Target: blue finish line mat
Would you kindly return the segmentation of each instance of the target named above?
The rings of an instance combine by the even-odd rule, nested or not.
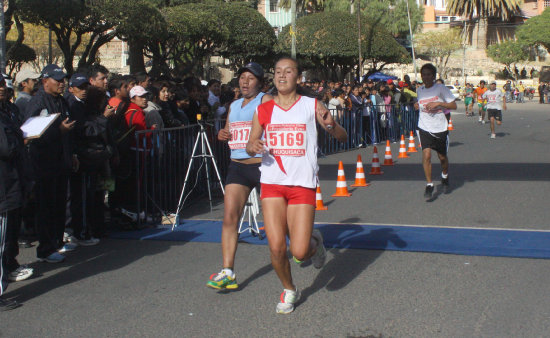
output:
[[[445,227],[355,224],[338,224],[316,223],[315,227],[322,231],[326,248],[341,248],[406,251],[483,256],[530,258],[550,258],[550,231],[495,229],[458,228]],[[199,242],[208,242],[219,243],[221,239],[221,221],[203,220],[185,220],[172,231],[170,225],[154,229],[111,233],[109,237],[120,239],[155,240]],[[267,239],[260,240],[258,237],[252,236],[248,231],[240,235],[239,241],[259,245],[267,245]]]

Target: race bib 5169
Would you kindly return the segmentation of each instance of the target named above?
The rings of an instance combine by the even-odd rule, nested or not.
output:
[[[266,138],[268,147],[273,155],[278,156],[305,156],[306,150],[306,124],[268,124],[266,130]]]

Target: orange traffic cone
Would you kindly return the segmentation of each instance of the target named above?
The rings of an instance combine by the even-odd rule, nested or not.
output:
[[[372,162],[370,175],[379,175],[384,173],[381,170],[378,155],[377,147],[375,146],[374,146]]]
[[[322,197],[321,190],[319,185],[317,185],[316,194],[316,209],[314,210],[327,210],[329,209],[325,206],[324,206]]]
[[[395,164],[394,163],[392,157],[391,149],[389,140],[387,140],[385,151],[385,159],[383,165],[387,166],[391,166]]]
[[[357,166],[356,170],[355,183],[350,186],[354,187],[365,187],[370,185],[366,182],[366,181],[361,155],[357,155]]]
[[[405,144],[404,136],[403,134],[401,135],[400,146],[398,158],[406,158],[410,157],[407,155]]]
[[[448,129],[448,131],[450,131],[454,130],[453,123],[452,124],[452,120],[453,119],[449,118]]]
[[[413,133],[411,130],[410,133],[408,148],[407,152],[409,153],[413,153],[418,151],[417,150],[415,146],[415,142],[414,138]]]
[[[348,197],[352,195],[352,194],[348,192],[346,180],[342,161],[339,161],[338,174],[337,181],[336,190],[335,194],[332,195],[332,197]]]

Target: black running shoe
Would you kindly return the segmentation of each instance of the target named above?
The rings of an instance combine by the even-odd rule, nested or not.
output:
[[[433,194],[434,188],[434,186],[432,185],[426,185],[425,191],[424,193],[424,197],[427,199],[431,199]]]
[[[442,178],[441,182],[443,189],[443,191],[445,194],[449,192],[450,191],[449,186],[449,179],[448,177],[446,178]]]
[[[11,310],[16,308],[20,306],[20,304],[15,301],[9,300],[2,298],[0,298],[0,312],[5,311]]]

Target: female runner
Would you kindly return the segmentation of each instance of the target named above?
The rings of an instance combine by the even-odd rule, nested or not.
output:
[[[298,94],[301,73],[297,61],[286,57],[279,60],[275,66],[274,83],[278,92],[274,99],[259,106],[253,120],[252,131],[245,151],[251,156],[262,153],[261,172],[261,196],[265,230],[269,243],[272,265],[282,283],[284,289],[276,309],[277,313],[287,314],[294,310],[294,305],[300,295],[293,282],[287,252],[286,236],[289,237],[291,252],[297,262],[303,261],[311,258],[314,266],[319,269],[323,266],[326,256],[321,233],[313,228],[318,165],[317,160],[317,131],[316,122],[330,134],[342,142],[347,141],[347,132],[336,123],[326,107],[316,99]],[[265,141],[260,138],[265,134]]]
[[[220,130],[218,134],[218,140],[227,141],[231,150],[231,159],[226,180],[224,203],[224,215],[222,229],[222,249],[223,265],[221,271],[210,276],[206,286],[217,289],[237,289],[238,285],[234,271],[234,262],[237,248],[238,236],[238,224],[246,202],[252,189],[259,185],[261,157],[260,155],[248,155],[245,150],[252,123],[252,118],[257,106],[272,99],[272,97],[260,91],[263,85],[264,71],[259,64],[250,62],[238,71],[240,91],[243,97],[231,103],[225,128]]]

